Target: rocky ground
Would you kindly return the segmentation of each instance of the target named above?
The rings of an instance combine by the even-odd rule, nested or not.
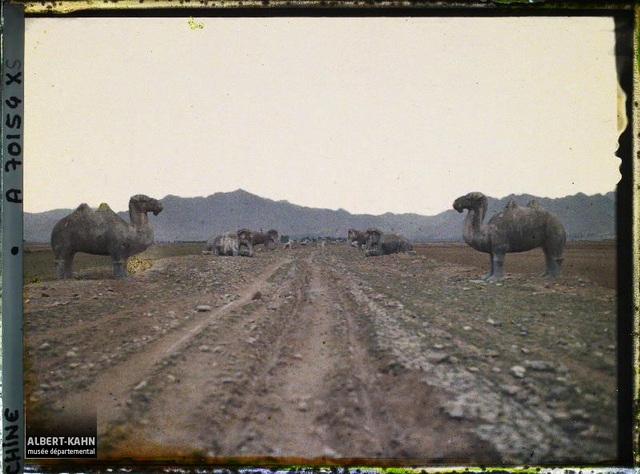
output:
[[[253,258],[187,255],[149,260],[153,265],[124,282],[110,277],[108,267],[83,271],[74,280],[37,282],[25,285],[25,341],[27,417],[32,423],[51,422],[69,413],[98,410],[99,457],[104,458],[205,460],[349,462],[380,464],[506,464],[605,463],[616,459],[616,291],[582,274],[550,279],[512,271],[502,282],[488,284],[479,279],[487,269],[441,258],[442,248],[420,246],[415,253],[367,258],[345,244],[328,244],[323,248],[312,245],[292,250],[261,251]],[[460,246],[448,252],[472,251]],[[540,267],[541,255],[531,256]]]

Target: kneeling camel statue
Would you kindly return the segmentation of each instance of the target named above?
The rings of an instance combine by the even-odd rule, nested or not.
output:
[[[397,233],[385,232],[384,233],[377,229],[373,228],[370,228],[366,230],[367,236],[365,248],[365,257],[386,255],[396,253],[413,251],[413,244],[405,237]]]
[[[352,228],[348,230],[348,235],[347,239],[350,245],[359,249],[366,245],[367,237],[367,231],[363,231],[355,229],[356,228]]]
[[[253,232],[252,243],[254,247],[258,245],[264,245],[265,250],[269,248],[271,244],[275,245],[279,238],[279,232],[275,229],[271,229],[265,232],[261,228],[258,232]]]
[[[241,229],[236,232],[226,232],[212,237],[206,242],[205,249],[206,252],[211,252],[215,255],[224,256],[243,256],[252,257],[254,254],[252,241],[253,233],[247,229]]]
[[[543,208],[534,200],[525,207],[520,207],[511,199],[504,209],[489,220],[487,224],[482,224],[488,208],[488,200],[481,192],[471,192],[454,200],[453,208],[461,214],[465,208],[468,212],[464,220],[463,237],[466,243],[480,252],[489,253],[490,259],[490,270],[484,280],[494,280],[503,278],[503,264],[506,253],[526,251],[540,247],[544,252],[546,264],[545,276],[556,276],[560,274],[563,258],[563,251],[566,240],[565,228],[558,218]]]
[[[126,265],[128,258],[142,252],[152,245],[154,238],[153,228],[146,213],[151,211],[155,216],[162,211],[162,202],[142,194],[131,197],[129,203],[130,223],[125,222],[104,202],[95,212],[85,203],[81,204],[73,213],[63,218],[54,226],[51,236],[51,242],[58,278],[71,278],[73,261],[75,254],[81,252],[97,255],[110,255],[112,260],[114,277],[121,278],[128,277]]]

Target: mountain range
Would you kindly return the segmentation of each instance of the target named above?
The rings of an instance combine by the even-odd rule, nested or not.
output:
[[[186,241],[204,241],[213,235],[226,231],[247,228],[254,230],[275,228],[283,235],[288,235],[293,238],[310,237],[346,237],[349,228],[364,229],[374,226],[382,230],[399,232],[415,242],[450,241],[461,241],[463,215],[452,209],[430,216],[408,213],[399,214],[387,213],[380,215],[352,214],[344,210],[333,210],[300,206],[284,201],[276,201],[258,196],[240,189],[232,192],[218,193],[205,197],[186,198],[170,195],[162,198],[163,210],[158,216],[149,216],[154,226],[156,242]],[[604,195],[600,194],[588,196],[582,193],[555,199],[526,195],[510,195],[500,199],[488,197],[489,207],[486,220],[499,211],[512,199],[522,206],[534,198],[544,207],[558,216],[565,226],[569,240],[594,240],[615,238],[615,192],[610,192]],[[28,242],[49,242],[52,228],[58,220],[70,213],[74,209],[57,209],[39,213],[24,213],[24,240]],[[117,213],[128,222],[128,211]]]

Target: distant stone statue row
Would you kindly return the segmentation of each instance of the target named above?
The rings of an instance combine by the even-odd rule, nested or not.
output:
[[[491,280],[503,278],[503,264],[506,253],[527,251],[536,248],[543,248],[546,264],[546,275],[554,276],[560,274],[566,237],[564,226],[556,217],[533,200],[524,207],[520,207],[512,199],[502,211],[483,224],[488,207],[488,200],[482,193],[474,192],[457,198],[452,207],[460,213],[468,209],[463,226],[463,238],[472,248],[490,255],[490,270],[485,279]],[[73,259],[77,252],[111,256],[114,275],[120,278],[128,277],[126,266],[127,259],[146,250],[154,241],[153,229],[146,213],[151,212],[156,215],[162,211],[162,202],[141,194],[130,197],[129,206],[130,223],[125,222],[103,202],[95,212],[86,204],[82,204],[71,214],[61,219],[53,228],[51,242],[58,278],[72,278]],[[205,251],[216,255],[253,256],[253,247],[261,244],[266,247],[277,242],[279,235],[277,229],[253,232],[247,228],[210,237],[205,246]],[[377,256],[414,250],[412,243],[402,235],[371,228],[364,231],[349,229],[348,240],[350,244],[364,249],[365,256]]]
[[[224,256],[246,256],[250,257],[254,255],[253,247],[257,245],[263,245],[267,249],[271,244],[275,244],[279,238],[278,230],[272,229],[266,232],[262,231],[253,232],[248,229],[241,229],[235,232],[226,232],[222,234],[211,237],[205,245],[204,252]]]
[[[484,280],[493,280],[502,278],[504,260],[507,253],[522,252],[542,247],[545,257],[546,267],[545,276],[557,276],[561,272],[566,235],[565,228],[558,218],[543,208],[534,200],[530,201],[526,207],[520,207],[513,199],[509,201],[503,210],[491,218],[487,224],[483,224],[488,207],[488,201],[485,195],[479,192],[472,192],[458,198],[453,202],[453,208],[461,214],[465,209],[469,210],[463,224],[463,238],[471,247],[490,256],[490,269]],[[365,248],[365,256],[374,256],[413,250],[412,244],[403,236],[393,233],[383,233],[376,229],[369,229],[365,231],[350,229],[348,233],[348,240],[352,245]]]

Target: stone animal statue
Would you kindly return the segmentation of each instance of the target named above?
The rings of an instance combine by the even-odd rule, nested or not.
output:
[[[211,237],[205,245],[205,251],[211,251],[214,255],[227,256],[242,256],[253,257],[252,231],[245,229],[241,229],[236,232],[226,232],[222,234]]]
[[[114,275],[119,278],[128,278],[127,259],[146,250],[154,241],[153,228],[146,213],[151,212],[156,215],[162,211],[162,202],[142,194],[131,197],[129,203],[130,223],[125,222],[104,202],[95,212],[85,203],[81,204],[73,213],[63,218],[54,226],[51,236],[51,243],[55,261],[55,265],[58,278],[71,278],[73,261],[75,254],[81,252],[97,255],[111,255]]]
[[[359,249],[366,245],[367,237],[367,231],[362,231],[352,228],[348,230],[348,239],[349,245],[356,247],[356,245]]]
[[[252,241],[253,246],[259,245],[263,244],[265,249],[269,248],[270,244],[276,244],[279,238],[279,234],[277,230],[271,229],[265,232],[261,229],[261,231],[253,232],[253,236]]]
[[[395,253],[413,251],[413,245],[410,241],[400,234],[388,232],[381,232],[380,230],[373,228],[369,228],[366,232],[367,236],[365,248],[365,257],[386,255]]]
[[[557,217],[540,206],[536,201],[532,201],[525,207],[520,207],[511,199],[504,209],[489,220],[487,224],[483,224],[488,206],[487,198],[481,192],[473,192],[455,199],[453,208],[462,214],[464,209],[468,210],[463,227],[463,237],[466,243],[477,250],[490,255],[490,270],[484,280],[495,280],[503,277],[503,264],[506,253],[521,252],[540,247],[544,252],[546,264],[545,276],[556,276],[560,274],[563,260],[563,251],[566,241],[566,232],[564,226]]]
[[[253,244],[253,231],[244,228],[237,231],[236,234],[238,238],[238,247],[239,255],[244,256],[250,257],[254,255]]]

